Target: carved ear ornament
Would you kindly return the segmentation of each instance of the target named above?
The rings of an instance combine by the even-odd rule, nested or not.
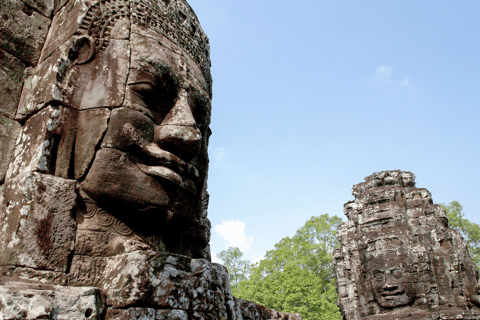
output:
[[[91,61],[95,55],[95,40],[91,37],[87,35],[76,36],[69,53],[69,59],[75,63],[75,64],[79,65],[87,63]]]

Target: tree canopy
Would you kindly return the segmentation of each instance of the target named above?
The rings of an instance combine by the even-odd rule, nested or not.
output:
[[[238,297],[258,303],[279,311],[293,313],[301,313],[304,320],[326,320],[343,319],[336,305],[337,296],[335,290],[335,284],[332,251],[338,244],[336,237],[337,226],[343,221],[338,217],[325,214],[320,216],[311,218],[292,238],[286,237],[276,244],[274,250],[268,251],[264,260],[254,267],[248,279],[240,282],[236,293]]]
[[[239,283],[244,280],[247,280],[253,266],[248,260],[241,260],[243,254],[239,248],[235,247],[231,247],[226,250],[221,251],[218,256],[223,262],[229,273],[230,283],[233,295],[236,295]]]
[[[441,204],[446,211],[449,221],[450,226],[455,229],[461,233],[466,243],[469,250],[470,255],[472,259],[476,264],[478,269],[480,266],[480,227],[478,224],[471,222],[464,217],[463,207],[461,205],[458,201],[453,201],[446,205],[442,203]]]

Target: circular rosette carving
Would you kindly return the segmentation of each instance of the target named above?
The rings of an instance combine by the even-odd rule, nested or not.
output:
[[[84,199],[85,206],[86,208],[85,210],[81,210],[81,212],[85,218],[92,218],[96,215],[99,210],[99,209],[93,200],[86,198],[88,199]]]
[[[126,224],[118,220],[116,220],[113,225],[113,229],[118,233],[121,235],[128,236],[132,234],[133,232]]]
[[[96,217],[97,222],[99,225],[104,227],[108,227],[114,224],[115,220],[115,218],[107,212],[103,210],[99,209],[101,210],[98,210]]]

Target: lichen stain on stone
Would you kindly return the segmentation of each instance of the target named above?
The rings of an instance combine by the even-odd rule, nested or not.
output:
[[[46,218],[39,221],[36,227],[35,233],[38,246],[44,256],[49,256],[52,245],[52,226],[53,214],[49,211]]]

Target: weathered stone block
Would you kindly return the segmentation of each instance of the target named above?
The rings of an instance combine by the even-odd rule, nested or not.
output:
[[[63,86],[65,100],[68,105],[75,109],[82,110],[97,108],[110,108],[122,106],[125,97],[127,78],[129,70],[131,48],[129,40],[119,40],[111,39],[108,46],[105,51],[97,54],[94,60],[89,63],[66,70],[64,78],[59,86]]]
[[[18,0],[3,0],[0,9],[0,17],[2,17],[0,24],[0,47],[14,56],[20,59],[29,65],[36,65],[40,55],[51,21],[44,16],[34,11],[22,1]]]
[[[226,302],[232,299],[229,288],[227,271],[223,266],[210,263],[205,260],[190,260],[189,257],[156,253],[152,251],[138,251],[136,252],[105,258],[100,257],[74,256],[69,277],[69,284],[77,286],[96,286],[104,290],[107,296],[107,304],[115,308],[126,308],[138,305],[146,305],[161,309],[178,309],[193,310],[201,312],[214,312],[219,315],[226,314]]]
[[[22,87],[23,83],[23,73],[26,65],[20,60],[0,48],[0,92],[2,93],[0,96],[0,115],[3,115],[13,119],[16,113]]]
[[[106,108],[101,108],[97,109],[85,110],[79,112],[78,119],[78,129],[76,133],[75,144],[75,159],[74,178],[77,179],[82,178],[90,166],[94,156],[96,148],[98,147],[107,129],[108,121],[110,117],[110,111]]]
[[[5,320],[14,320],[18,319],[27,320],[53,319],[60,320],[88,320],[99,319],[103,312],[103,307],[100,292],[95,288],[82,288],[42,285],[36,285],[29,283],[11,281],[4,283],[0,283],[0,319]]]
[[[187,312],[183,310],[157,310],[155,320],[189,320]]]
[[[72,19],[72,17],[83,17],[92,1],[86,0],[71,0],[68,6],[62,6],[60,10],[55,15],[51,23],[51,27],[46,38],[39,62],[43,61],[72,36],[77,30],[79,26],[79,22],[78,19]],[[62,4],[67,1],[58,1]],[[58,31],[62,29],[62,33]]]
[[[17,139],[21,132],[21,126],[15,121],[4,117],[0,115],[0,185],[4,181],[8,166],[13,156],[13,152]]]
[[[7,173],[6,178],[9,179],[14,177],[21,173],[28,172],[54,173],[55,165],[56,148],[58,144],[59,134],[61,131],[64,108],[57,109],[49,106],[29,119],[23,127],[20,137],[17,139],[13,159],[10,163]]]
[[[50,19],[53,13],[54,7],[54,0],[21,0],[24,2],[29,6],[40,13],[46,17]]]
[[[34,282],[43,284],[60,285],[65,286],[67,283],[67,274],[63,272],[59,272],[43,270],[37,270],[32,268],[13,266],[0,266],[0,278],[5,278],[18,279],[19,281]]]
[[[151,308],[131,308],[127,309],[109,309],[106,315],[105,320],[156,320],[155,314],[155,310]],[[167,318],[170,319],[172,318]]]
[[[21,95],[16,116],[16,120],[24,120],[34,113],[45,107],[48,103],[53,102],[58,104],[67,105],[63,99],[62,89],[60,84],[63,79],[65,70],[69,65],[68,56],[68,52],[73,42],[73,38],[68,40],[50,56],[46,60],[41,62],[34,68],[30,68],[26,73]]]
[[[0,199],[0,265],[22,266],[42,270],[48,270],[60,272],[65,272],[68,268],[69,256],[74,248],[74,243],[76,226],[74,218],[77,205],[77,182],[42,174],[33,173],[20,175],[8,181],[4,184]]]

